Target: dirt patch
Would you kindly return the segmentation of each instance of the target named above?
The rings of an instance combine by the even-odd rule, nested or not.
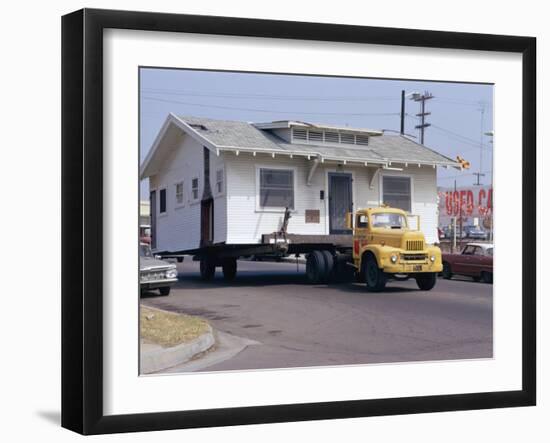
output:
[[[198,317],[182,314],[173,313],[147,307],[140,305],[140,338],[146,342],[157,344],[163,347],[171,347],[183,343],[191,341],[203,334],[211,330],[207,321]]]

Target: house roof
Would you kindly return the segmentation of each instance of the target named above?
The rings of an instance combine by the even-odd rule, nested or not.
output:
[[[209,148],[218,151],[239,151],[264,152],[274,155],[290,155],[315,157],[327,160],[369,163],[386,166],[396,163],[426,164],[436,166],[444,166],[461,167],[458,162],[440,154],[401,135],[389,135],[379,131],[345,128],[340,128],[346,131],[369,134],[369,142],[367,146],[338,144],[339,145],[287,142],[268,129],[288,128],[294,125],[299,126],[308,125],[312,127],[334,129],[334,126],[324,126],[291,121],[275,122],[273,128],[266,124],[254,124],[240,121],[218,120],[208,118],[188,116],[177,116],[170,114],[161,130],[141,168],[142,179],[152,174],[154,167],[150,167],[157,155],[157,150],[164,137],[174,137],[172,125],[177,127]]]

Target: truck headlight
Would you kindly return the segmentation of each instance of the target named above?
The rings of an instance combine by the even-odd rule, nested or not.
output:
[[[397,255],[396,254],[392,254],[390,258],[390,259],[392,263],[396,263],[398,259]]]
[[[177,270],[175,269],[171,269],[166,272],[166,277],[169,278],[176,278],[178,274]]]
[[[436,258],[435,255],[431,255],[430,257],[430,261],[432,262],[435,262]]]

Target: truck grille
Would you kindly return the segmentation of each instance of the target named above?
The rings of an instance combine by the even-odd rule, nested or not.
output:
[[[423,250],[424,248],[424,244],[423,240],[410,240],[406,242],[406,250],[409,251],[416,251]]]
[[[404,261],[424,261],[427,259],[427,255],[425,254],[403,254],[402,257]]]

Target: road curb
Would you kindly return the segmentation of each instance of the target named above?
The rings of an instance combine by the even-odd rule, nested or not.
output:
[[[141,352],[140,359],[140,374],[151,374],[174,366],[183,364],[191,360],[197,355],[210,349],[215,343],[214,333],[212,328],[208,325],[209,331],[189,342],[167,348],[163,348],[160,346],[155,346],[153,349]]]

